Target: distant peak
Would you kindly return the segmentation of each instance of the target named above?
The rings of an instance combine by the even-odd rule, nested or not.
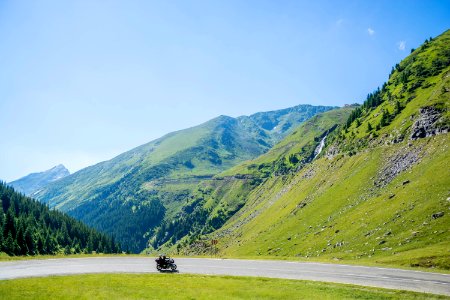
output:
[[[68,173],[70,174],[69,170],[62,164],[59,164],[46,171],[44,172],[51,172],[56,171]]]
[[[224,115],[221,115],[209,121],[210,122],[213,124],[228,124],[236,121],[236,119],[232,117]]]
[[[221,115],[219,116],[215,119],[222,120],[234,120],[234,118],[226,115]]]
[[[67,169],[63,164],[59,164],[54,167],[51,169]]]
[[[70,175],[69,171],[64,165],[60,164],[42,172],[32,173],[9,183],[11,185],[17,190],[27,195],[31,195],[40,190],[46,186],[50,183]]]

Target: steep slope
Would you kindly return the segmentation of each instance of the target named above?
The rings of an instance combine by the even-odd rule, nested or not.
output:
[[[316,115],[298,127],[266,153],[250,161],[245,162],[227,170],[221,173],[220,176],[251,175],[255,177],[264,178],[269,176],[274,173],[285,173],[306,163],[311,161],[315,156],[315,151],[320,145],[322,141],[326,141],[326,137],[340,125],[346,121],[351,113],[359,105],[353,105]]]
[[[259,184],[272,174],[286,173],[295,170],[299,165],[299,161],[310,160],[315,148],[320,144],[323,134],[333,130],[347,119],[354,107],[339,108],[316,115],[302,124],[286,138],[266,153],[253,160],[248,161],[221,173],[210,179],[203,180],[188,196],[181,210],[174,218],[168,219],[159,227],[155,230],[154,235],[150,237],[152,247],[157,248],[161,247],[165,248],[170,247],[181,240],[183,245],[194,240],[200,234],[205,234],[219,228],[245,204],[247,198],[253,190],[258,188]],[[302,149],[301,155],[296,153]]]
[[[31,196],[49,184],[55,181],[70,175],[70,172],[61,164],[46,171],[37,173],[32,173],[28,175],[16,180],[9,183],[8,184],[15,188],[16,191],[23,193],[28,196]]]
[[[332,109],[332,107],[301,105],[289,109],[236,118],[221,116],[198,126],[172,133],[122,154],[113,159],[82,170],[51,185],[36,195],[37,199],[64,211],[94,227],[113,234],[132,251],[140,251],[145,248],[149,233],[165,219],[171,219],[178,213],[186,198],[201,180],[209,178],[241,162],[255,157],[265,152],[294,126],[318,113]],[[265,114],[269,115],[273,128],[263,128],[266,121]],[[276,124],[283,124],[281,130]]]
[[[104,234],[98,232],[63,213],[51,210],[46,206],[30,198],[24,196],[14,191],[14,189],[0,181],[0,252],[4,252],[10,255],[26,255],[49,254],[66,253],[64,254],[79,253],[89,253],[93,251],[104,253],[117,253],[121,252],[120,246],[110,237]]]
[[[363,105],[355,108],[348,119],[332,131],[326,129],[319,136],[327,136],[320,154],[314,153],[316,145],[283,148],[290,144],[290,136],[274,147],[274,154],[268,153],[254,162],[240,165],[224,173],[229,176],[264,179],[240,200],[244,204],[223,226],[211,233],[182,239],[173,249],[183,253],[212,253],[217,247],[222,256],[275,256],[345,260],[362,260],[400,265],[450,268],[449,194],[450,178],[450,142],[448,133],[450,126],[450,30],[440,36],[425,43],[394,68],[387,83],[369,95]],[[217,246],[211,247],[212,239],[219,240]],[[317,137],[309,140],[317,143]]]

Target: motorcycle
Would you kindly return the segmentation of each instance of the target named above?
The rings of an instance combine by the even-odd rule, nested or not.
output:
[[[175,264],[174,259],[167,257],[160,257],[156,259],[155,258],[156,263],[156,267],[158,271],[165,271],[170,270],[173,272],[177,269],[177,265]]]

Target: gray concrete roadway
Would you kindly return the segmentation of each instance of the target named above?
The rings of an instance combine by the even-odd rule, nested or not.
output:
[[[351,284],[441,294],[450,296],[450,275],[409,270],[334,264],[310,263],[283,261],[220,259],[174,258],[180,273],[220,275],[253,276],[293,279],[310,280]],[[92,273],[157,273],[154,258],[136,257],[106,257],[102,258],[78,258],[18,261],[0,263],[0,280],[28,277]]]

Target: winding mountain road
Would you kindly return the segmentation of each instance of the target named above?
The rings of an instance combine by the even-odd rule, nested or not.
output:
[[[450,296],[450,275],[407,270],[372,267],[316,263],[309,263],[282,261],[252,260],[218,259],[178,258],[176,262],[180,273],[208,274],[213,275],[259,276],[264,277],[309,280],[343,283],[386,288],[423,292],[446,295]],[[132,257],[106,257],[102,258],[78,258],[18,261],[0,263],[0,280],[28,277],[92,273],[156,273],[154,258]]]

